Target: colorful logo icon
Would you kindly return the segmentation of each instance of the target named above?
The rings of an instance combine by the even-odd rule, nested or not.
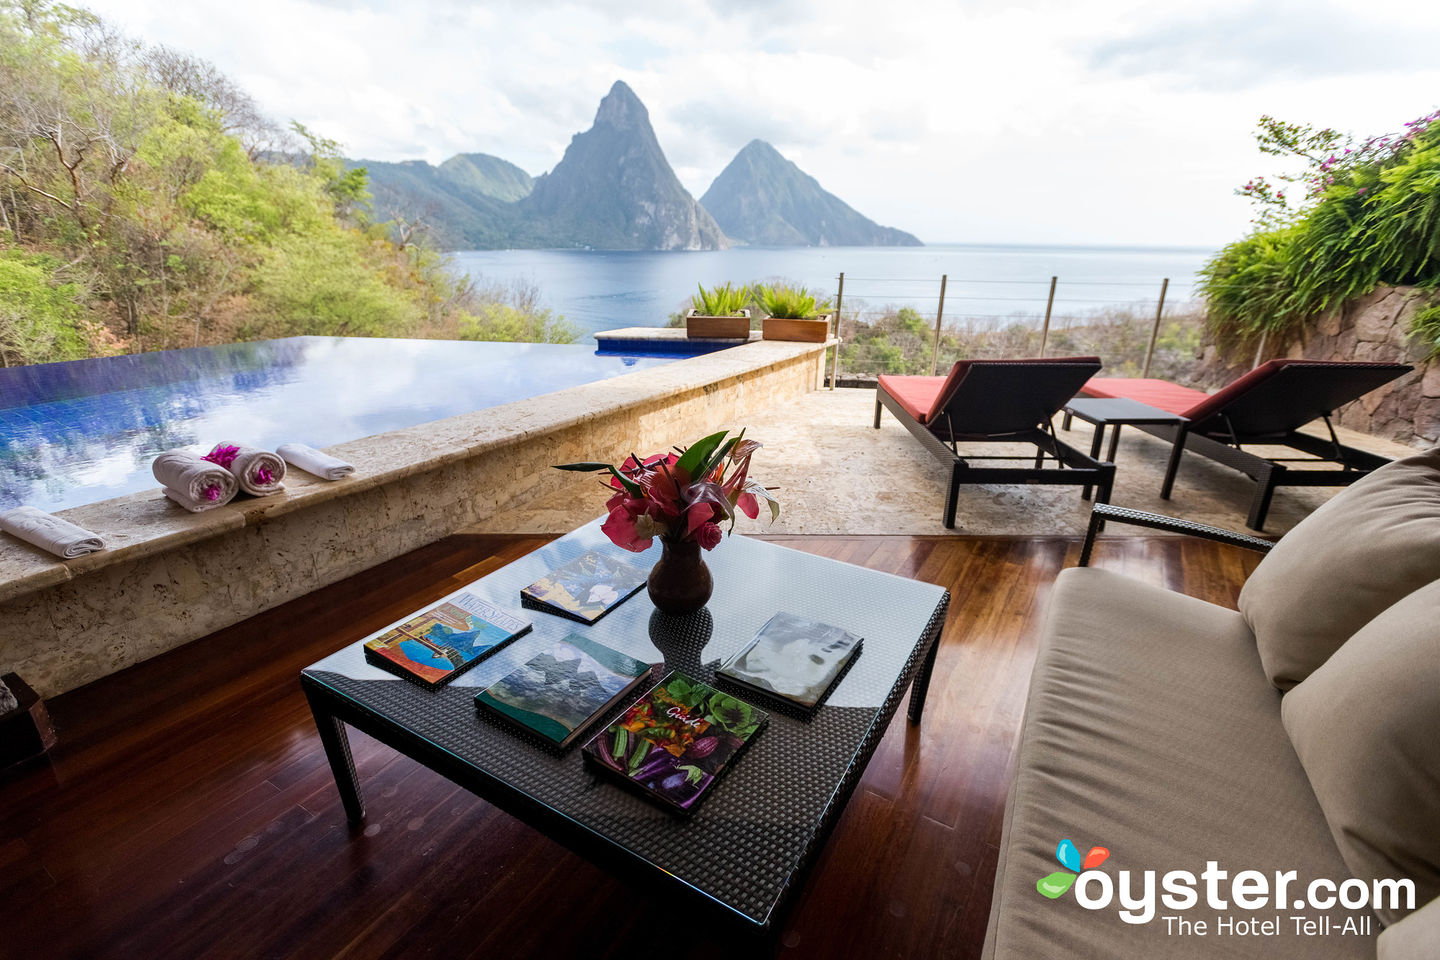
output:
[[[1044,896],[1052,900],[1060,897],[1072,887],[1080,872],[1096,868],[1105,862],[1111,853],[1108,849],[1100,846],[1091,847],[1083,859],[1075,843],[1069,839],[1064,839],[1057,845],[1056,856],[1059,863],[1068,869],[1049,874],[1036,882],[1037,890]]]

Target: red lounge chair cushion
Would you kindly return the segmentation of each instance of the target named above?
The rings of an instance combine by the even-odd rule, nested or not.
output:
[[[1209,395],[1203,391],[1185,387],[1159,379],[1097,377],[1089,379],[1081,392],[1086,396],[1109,399],[1130,399],[1178,415],[1187,416],[1186,411],[1209,399]]]
[[[1131,399],[1186,418],[1197,423],[1205,420],[1229,406],[1236,399],[1271,377],[1293,360],[1287,359],[1276,359],[1265,362],[1213,394],[1157,379],[1093,378],[1086,383],[1082,393],[1094,397]]]
[[[987,364],[1031,364],[1100,363],[1098,356],[1081,357],[1005,359],[993,360],[958,360],[946,377],[882,375],[878,379],[878,386],[897,401],[904,410],[922,424],[928,423],[942,412],[960,386],[972,365]]]
[[[889,394],[910,415],[920,423],[926,423],[931,409],[948,377],[937,376],[903,376],[881,375],[878,379],[879,388]]]

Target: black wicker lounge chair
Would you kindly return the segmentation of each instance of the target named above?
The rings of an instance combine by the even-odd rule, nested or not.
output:
[[[878,383],[874,427],[879,429],[882,406],[887,409],[938,458],[952,467],[944,511],[944,526],[953,529],[960,484],[1067,484],[1096,487],[1096,502],[1108,502],[1115,467],[1085,455],[1056,439],[1051,419],[1102,365],[1096,356],[1031,360],[973,360],[957,362],[946,377],[881,376]],[[1037,447],[1033,465],[999,467],[976,466],[974,461],[1030,459],[1016,455],[978,456],[959,453],[957,442],[1029,443]],[[1054,468],[1046,468],[1047,456],[1055,460]]]
[[[1179,425],[1141,425],[1136,427],[1173,443],[1160,496],[1170,497],[1182,453],[1187,450],[1234,468],[1258,481],[1246,525],[1261,530],[1276,486],[1343,486],[1354,482],[1390,459],[1341,444],[1329,419],[1333,411],[1413,369],[1407,364],[1276,359],[1260,365],[1213,395],[1156,379],[1093,378],[1081,389],[1084,396],[1133,399],[1185,418]],[[1242,444],[1285,446],[1307,455],[1302,457],[1267,458],[1242,449]],[[1325,423],[1329,438],[1298,432],[1300,427],[1318,419]],[[1286,463],[1328,463],[1338,464],[1340,469],[1289,469]]]

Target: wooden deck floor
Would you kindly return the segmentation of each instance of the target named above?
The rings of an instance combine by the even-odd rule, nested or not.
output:
[[[368,800],[368,821],[358,833],[348,829],[296,675],[323,655],[538,547],[547,537],[455,536],[50,702],[63,741],[50,762],[0,780],[0,958],[437,957],[734,956],[738,945],[707,935],[705,922],[609,875],[433,773],[356,732],[350,737]],[[1054,575],[1078,555],[1077,541],[953,537],[776,537],[794,548],[944,585],[954,594],[922,728],[909,727],[900,710],[825,850],[774,940],[743,950],[786,957],[976,957],[984,936],[1007,784],[1039,622]],[[1113,538],[1097,548],[1096,564],[1219,603],[1230,604],[1256,559],[1243,551],[1196,541]]]

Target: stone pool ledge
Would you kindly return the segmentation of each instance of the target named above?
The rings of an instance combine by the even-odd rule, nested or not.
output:
[[[450,418],[336,445],[328,451],[356,465],[355,477],[330,483],[293,469],[286,477],[286,492],[267,498],[241,497],[218,509],[191,515],[155,489],[57,513],[105,537],[109,549],[65,562],[0,534],[0,673],[18,671],[42,696],[53,696],[197,638],[381,562],[507,511],[572,484],[590,495],[592,480],[552,470],[551,465],[569,460],[618,458],[631,449],[658,449],[699,436],[717,424],[738,421],[818,387],[826,344],[761,341]]]

